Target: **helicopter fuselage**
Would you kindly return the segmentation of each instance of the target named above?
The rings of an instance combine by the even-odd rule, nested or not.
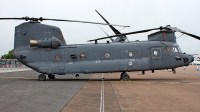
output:
[[[121,43],[105,43],[91,44],[69,45],[64,45],[60,46],[55,49],[51,48],[29,47],[24,48],[15,50],[14,54],[17,59],[24,64],[38,72],[46,74],[57,74],[61,75],[68,74],[77,74],[84,73],[82,74],[93,73],[121,72],[141,71],[152,70],[157,70],[174,68],[189,65],[189,63],[193,61],[193,57],[183,53],[182,54],[179,48],[178,44],[170,42],[154,41],[131,41],[133,42]]]

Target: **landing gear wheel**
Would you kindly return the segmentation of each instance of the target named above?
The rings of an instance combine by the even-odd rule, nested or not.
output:
[[[45,81],[46,80],[46,76],[44,74],[40,74],[38,77],[38,80],[41,81]]]
[[[143,76],[145,73],[145,71],[142,71]]]
[[[130,80],[130,76],[126,73],[123,73],[121,79],[121,80],[125,81],[129,81]]]
[[[121,73],[120,78],[121,81],[122,79],[122,77],[124,73],[125,72]]]
[[[79,74],[76,74],[75,77],[78,78],[79,76]]]
[[[176,70],[177,69],[173,68],[172,69],[173,74],[176,74]]]
[[[55,79],[55,75],[50,74],[49,76],[48,74],[48,78],[51,79]]]

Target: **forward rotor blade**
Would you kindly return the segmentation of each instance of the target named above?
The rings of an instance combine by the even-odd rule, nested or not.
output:
[[[200,40],[200,37],[189,33],[183,32],[182,33],[192,37],[197,39]]]
[[[89,39],[90,43],[92,41],[100,40],[113,37],[122,36],[134,34],[148,32],[153,30],[157,30],[161,28],[155,28],[151,29],[143,30],[132,32],[121,34],[110,36],[96,39],[90,40]]]
[[[182,33],[197,39],[200,40],[200,37],[193,34],[188,33],[184,31],[174,27],[168,26],[165,27],[175,31]]]
[[[113,31],[116,35],[118,34],[122,34],[120,32],[111,25],[108,26],[113,30]],[[111,24],[96,10],[95,10],[104,21],[108,24]]]

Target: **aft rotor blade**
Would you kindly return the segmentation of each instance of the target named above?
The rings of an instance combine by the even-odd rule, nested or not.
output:
[[[0,18],[0,20],[24,20],[24,18]]]
[[[94,24],[106,25],[110,25],[122,27],[131,27],[129,26],[122,25],[112,24],[101,23],[95,22],[81,21],[75,20],[71,20],[57,19],[51,19],[43,18],[43,20],[47,20],[56,21],[60,21],[73,22],[85,23]]]
[[[100,40],[113,37],[122,36],[134,34],[148,32],[153,30],[157,30],[161,28],[154,28],[152,29],[143,30],[132,32],[121,34],[110,36],[96,39],[90,40],[88,41],[93,41]]]
[[[193,34],[188,33],[184,31],[174,27],[168,26],[165,27],[175,31],[182,33],[197,39],[200,40],[200,37]]]
[[[93,24],[108,25],[110,25],[122,27],[131,27],[129,26],[124,25],[110,24],[103,23],[93,22],[85,21],[71,20],[57,19],[51,19],[45,18],[39,17],[41,18],[35,18],[23,17],[21,18],[0,18],[0,20],[24,20],[29,21],[27,20],[36,21],[40,21],[47,20],[56,21],[71,22],[73,22],[86,23]]]

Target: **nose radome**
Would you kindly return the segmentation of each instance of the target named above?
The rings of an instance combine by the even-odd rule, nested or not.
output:
[[[193,62],[194,61],[194,57],[192,56],[191,55],[192,61]]]

